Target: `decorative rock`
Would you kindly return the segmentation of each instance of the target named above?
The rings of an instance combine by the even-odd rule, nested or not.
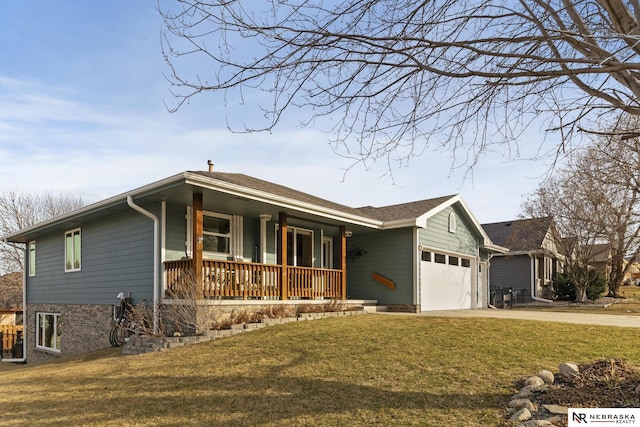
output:
[[[521,421],[525,421],[530,420],[532,416],[530,411],[526,408],[522,408],[510,417],[510,421],[516,421],[514,422]]]
[[[529,410],[534,412],[535,408],[532,402],[528,399],[512,399],[508,404],[509,407],[514,408],[525,408]]]
[[[531,389],[532,388],[528,386],[523,388],[522,388],[517,394],[513,396],[513,399],[531,399],[534,395],[534,394]]]
[[[568,408],[563,406],[558,405],[544,404],[546,405],[541,405],[549,412],[554,415],[568,415]]]
[[[530,420],[525,423],[518,426],[519,427],[539,427],[551,426],[555,425],[551,422],[547,420]]]
[[[525,381],[525,385],[534,387],[538,387],[544,385],[545,381],[541,378],[537,376],[533,376],[529,378]]]
[[[540,378],[546,383],[549,384],[554,383],[554,377],[553,373],[547,370],[542,370],[536,375]]]
[[[578,366],[574,363],[568,362],[566,362],[559,365],[559,373],[562,375],[579,375],[579,370]]]

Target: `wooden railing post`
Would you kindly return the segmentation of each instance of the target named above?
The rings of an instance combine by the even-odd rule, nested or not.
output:
[[[345,300],[347,299],[346,282],[347,279],[346,274],[347,274],[346,267],[346,256],[347,250],[346,233],[346,229],[344,225],[339,227],[340,251],[340,260],[341,280],[340,287],[341,299]]]
[[[288,286],[287,255],[287,217],[286,212],[280,212],[279,217],[278,249],[278,262],[281,266],[281,300],[287,300],[288,296]]]
[[[202,193],[194,193],[193,196],[192,211],[193,215],[192,226],[192,250],[193,270],[197,286],[201,289],[202,285],[203,253],[203,198]]]

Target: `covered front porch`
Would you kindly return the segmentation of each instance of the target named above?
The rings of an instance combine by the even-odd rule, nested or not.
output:
[[[256,256],[252,259],[233,257],[211,259],[204,249],[206,230],[203,211],[203,198],[201,193],[194,193],[192,203],[191,235],[189,256],[178,260],[165,260],[164,265],[164,298],[183,298],[185,289],[195,286],[195,298],[207,300],[265,300],[328,299],[343,300],[347,299],[346,282],[346,243],[347,233],[344,225],[337,225],[337,234],[333,238],[337,264],[317,266],[290,265],[295,248],[289,247],[292,243],[288,222],[292,218],[284,210],[278,213],[275,239],[276,253],[274,258],[267,257],[266,240],[266,223],[271,219],[271,215],[260,215],[260,237],[255,246]]]
[[[200,265],[195,265],[192,259],[165,262],[166,281],[167,285],[166,297],[182,295],[190,285],[190,281],[195,278],[197,289],[197,297],[205,299],[251,299],[274,300],[301,299],[347,299],[343,281],[344,274],[341,270],[300,267],[231,261],[202,260]]]

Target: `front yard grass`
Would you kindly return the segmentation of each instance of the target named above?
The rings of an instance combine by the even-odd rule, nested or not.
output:
[[[379,315],[363,315],[273,326],[234,337],[167,351],[137,356],[121,356],[118,349],[110,349],[84,357],[0,372],[0,425],[7,426],[112,426],[190,426],[213,425],[240,426],[498,426],[503,424],[505,400],[513,393],[513,381],[545,369],[556,371],[559,363],[569,361],[579,363],[607,357],[615,357],[639,364],[636,329],[478,318],[443,318]]]
[[[604,306],[596,304],[591,305],[587,304],[573,304],[564,302],[559,304],[527,306],[515,305],[514,309],[534,310],[539,311],[566,312],[601,314],[626,315],[631,316],[640,316],[640,286],[630,285],[620,287],[620,295],[625,299],[615,299],[612,304]]]

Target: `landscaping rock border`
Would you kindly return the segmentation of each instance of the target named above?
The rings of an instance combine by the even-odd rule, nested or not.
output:
[[[275,318],[262,319],[259,323],[244,323],[231,325],[230,329],[213,330],[205,332],[203,335],[191,336],[162,337],[142,336],[134,335],[129,337],[123,348],[122,353],[126,355],[136,355],[153,352],[169,350],[170,349],[232,336],[274,325],[294,322],[314,320],[318,319],[336,317],[368,314],[363,310],[357,311],[347,311],[311,313],[300,313],[297,317]]]
[[[514,395],[513,395],[508,403],[506,411],[508,419],[516,427],[537,427],[541,426],[554,427],[561,425],[565,425],[568,412],[568,408],[556,405],[540,405],[535,400],[535,392],[547,389],[549,385],[555,383],[555,375],[551,372],[547,370],[542,370],[536,375],[527,378],[524,382],[524,386]],[[576,363],[566,362],[559,365],[558,375],[575,375],[579,374],[579,369]]]

